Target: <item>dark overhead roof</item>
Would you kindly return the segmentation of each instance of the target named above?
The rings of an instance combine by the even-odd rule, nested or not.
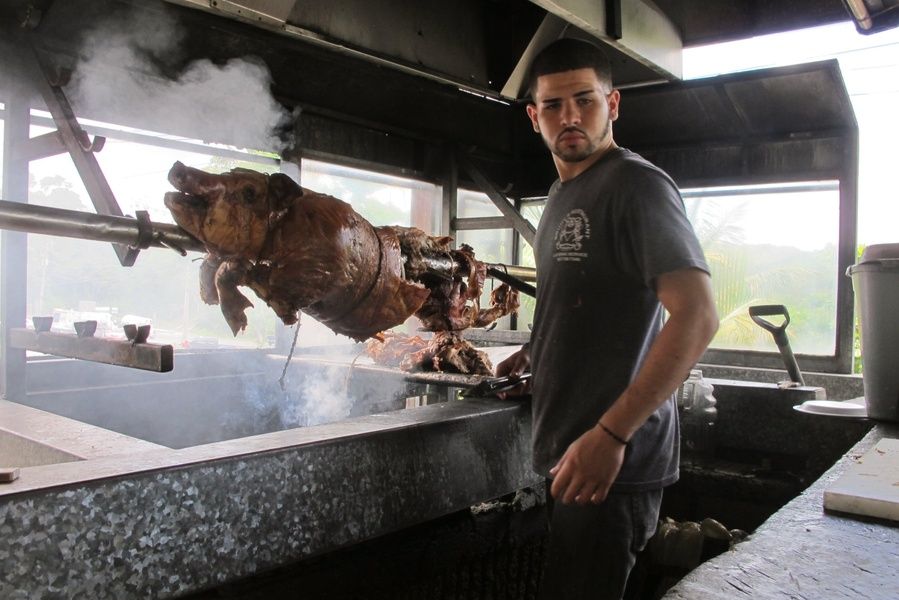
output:
[[[836,59],[793,66],[759,70],[712,78],[672,83],[623,91],[622,116],[615,125],[616,138],[621,143],[635,147],[656,147],[771,138],[784,138],[826,133],[857,128],[853,111]]]
[[[850,20],[850,16],[841,0],[655,0],[655,4],[674,22],[680,31],[685,47],[742,39],[763,35],[830,24]]]
[[[191,0],[165,0],[170,4],[182,5],[198,12],[209,12],[221,18],[241,21],[294,44],[317,45],[330,51],[368,60],[381,66],[401,70],[491,95],[519,96],[520,85],[509,86],[527,60],[529,45],[537,47],[560,35],[585,35],[606,42],[612,56],[618,83],[628,86],[679,78],[677,63],[665,63],[685,47],[852,20],[843,0],[620,0],[623,15],[637,9],[646,11],[623,23],[623,37],[615,39],[613,24],[590,22],[614,3],[578,0],[409,0],[236,0],[220,3]],[[40,15],[59,12],[69,0],[7,0],[0,4],[0,19],[24,20],[30,14],[32,24],[40,24]],[[871,5],[884,7],[873,16],[878,27],[895,23],[897,0],[864,0]],[[564,27],[543,29],[554,16]],[[98,3],[128,5],[128,1]],[[640,19],[654,18],[641,25]],[[207,21],[215,28],[215,18]]]
[[[298,120],[299,145],[305,150],[423,172],[440,171],[444,145],[451,143],[466,148],[476,147],[480,159],[493,162],[496,181],[516,183],[530,189],[545,189],[546,179],[553,176],[552,164],[538,138],[531,133],[522,107],[498,103],[459,90],[450,80],[430,76],[428,61],[440,61],[444,70],[472,66],[478,58],[438,57],[439,44],[407,47],[390,40],[380,42],[382,50],[394,48],[414,53],[400,59],[364,53],[365,49],[311,41],[308,32],[301,39],[209,12],[160,1],[118,0],[55,0],[34,30],[24,31],[2,13],[16,1],[0,5],[0,89],[10,77],[10,56],[29,54],[27,41],[32,38],[61,66],[75,66],[84,33],[112,11],[133,11],[135,30],[157,12],[173,13],[186,32],[185,42],[169,65],[175,72],[193,59],[208,59],[219,65],[235,57],[256,56],[267,64],[273,79],[272,90],[284,105],[303,107],[303,117]],[[824,135],[830,130],[855,129],[851,107],[835,61],[725,76],[709,80],[670,83],[625,89],[621,119],[616,124],[616,137],[622,145],[638,150],[719,143],[723,140],[751,140]],[[658,0],[663,9],[688,11],[672,21],[689,35],[702,36],[718,14],[721,35],[756,34],[786,25],[807,26],[848,17],[839,0],[796,0],[792,2]],[[490,79],[514,68],[543,10],[529,0],[462,0],[453,6],[467,7],[475,13],[448,17],[461,24],[476,13],[489,20],[475,26],[492,35],[482,46],[489,67],[474,76]],[[742,11],[742,19],[725,19],[721,11],[737,4],[756,7],[761,13]],[[345,30],[361,32],[368,21],[352,14],[351,23],[340,25]],[[418,36],[414,20],[406,19],[398,37]],[[366,6],[362,0],[333,0],[329,6]],[[142,128],[139,114],[115,122]],[[701,5],[715,6],[718,13],[704,13],[701,20],[694,11]],[[438,0],[389,0],[397,6]],[[422,62],[417,69],[409,66],[415,51]],[[104,121],[112,115],[82,115]],[[21,40],[2,34],[12,29]],[[388,0],[366,0],[382,7]]]

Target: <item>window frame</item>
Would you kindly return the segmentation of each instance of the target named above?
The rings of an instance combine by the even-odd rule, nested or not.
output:
[[[803,183],[813,180],[836,181],[839,196],[838,207],[838,218],[837,279],[834,352],[830,354],[795,354],[800,370],[814,372],[848,374],[852,373],[854,331],[854,298],[850,281],[846,274],[848,267],[855,263],[856,245],[857,199],[857,137],[848,134],[845,138],[850,141],[846,148],[847,160],[843,172],[797,173],[778,176],[733,178],[718,180],[693,180],[687,185],[679,185],[679,189],[718,188]],[[757,368],[784,370],[785,366],[781,354],[777,352],[709,348],[702,356],[700,363],[734,367]],[[545,202],[545,198],[520,200],[518,206]],[[520,255],[520,236],[515,233],[513,245],[516,257]]]

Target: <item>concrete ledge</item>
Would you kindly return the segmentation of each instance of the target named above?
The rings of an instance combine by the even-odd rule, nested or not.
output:
[[[161,446],[113,432],[78,421],[19,404],[0,400],[0,466],[15,467],[29,467],[82,460],[118,454],[140,452],[162,448]]]
[[[862,376],[853,374],[840,374],[809,372],[803,371],[803,378],[807,386],[821,387],[825,389],[827,399],[836,400],[844,400],[864,396]],[[705,364],[701,364],[696,367],[701,369],[706,377],[744,381],[761,382],[776,384],[791,379],[784,369],[772,369]]]

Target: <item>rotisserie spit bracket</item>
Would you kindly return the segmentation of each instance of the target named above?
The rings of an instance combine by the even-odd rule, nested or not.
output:
[[[173,370],[173,346],[96,337],[82,337],[78,335],[45,331],[39,332],[24,328],[11,328],[9,332],[9,342],[11,347],[53,355],[158,372],[168,372]]]

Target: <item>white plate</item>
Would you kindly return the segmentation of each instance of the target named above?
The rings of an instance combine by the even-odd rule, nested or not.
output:
[[[867,417],[867,410],[863,398],[844,401],[816,400],[805,401],[803,404],[792,407],[797,411],[809,414],[843,417],[858,418],[862,418]]]

